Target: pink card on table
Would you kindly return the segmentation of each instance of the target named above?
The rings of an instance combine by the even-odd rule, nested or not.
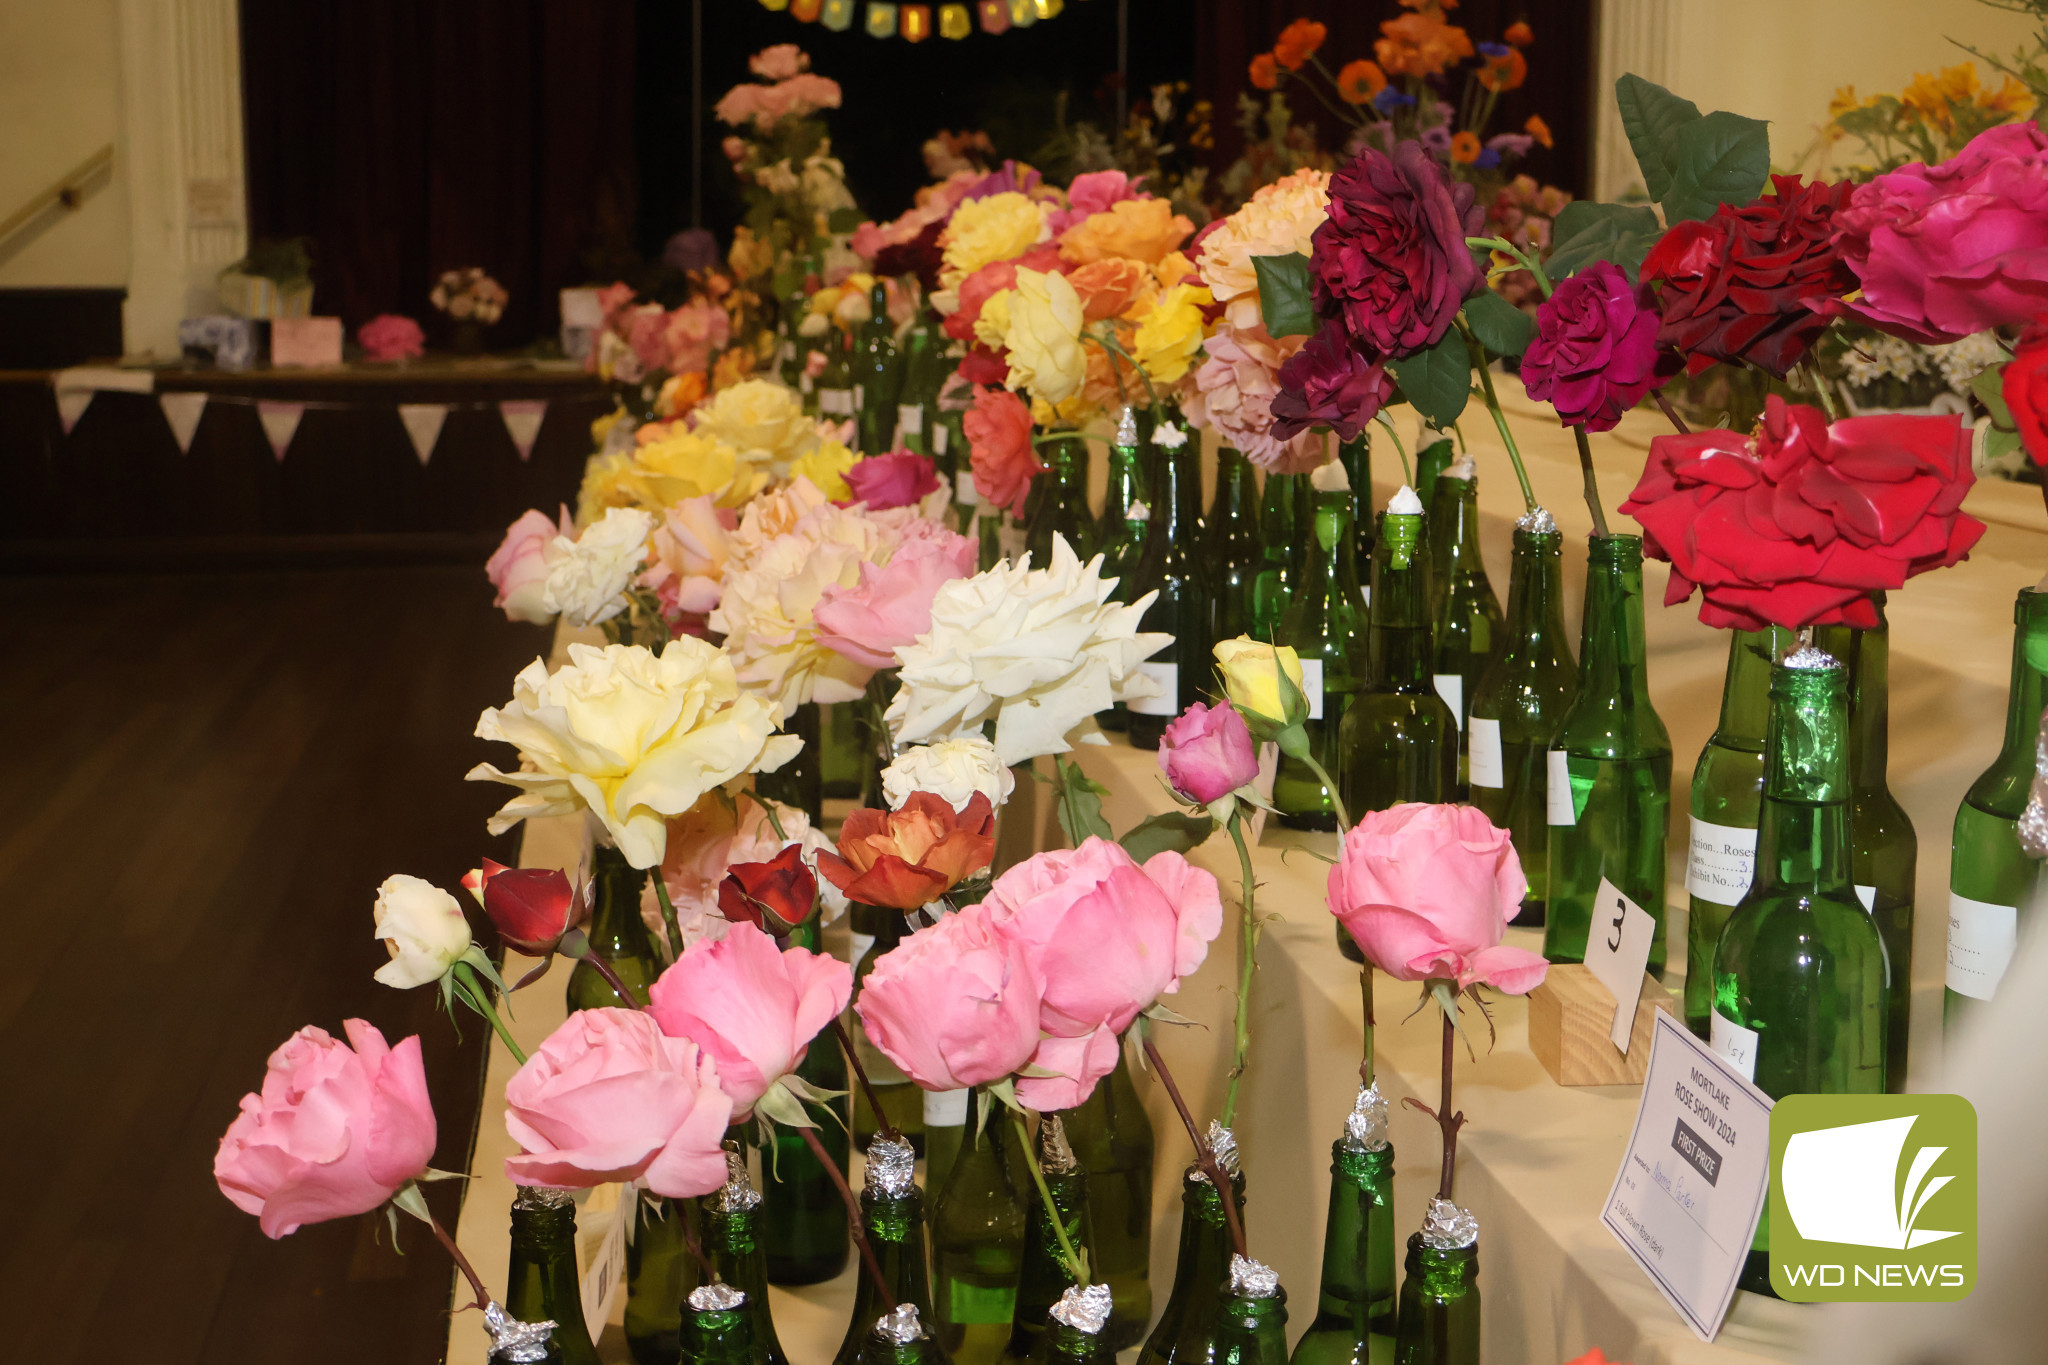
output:
[[[271,322],[271,363],[273,367],[301,366],[306,367],[339,365],[342,360],[343,329],[340,317],[275,318]]]

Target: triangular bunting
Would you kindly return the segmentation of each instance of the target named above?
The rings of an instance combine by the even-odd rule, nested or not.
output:
[[[257,404],[259,419],[277,460],[281,463],[297,429],[306,406],[303,402],[290,402],[259,400]]]
[[[161,392],[159,403],[181,454],[188,454],[208,400],[204,391]]]
[[[398,404],[398,414],[411,441],[417,457],[423,466],[428,464],[449,411],[449,405],[433,403]]]
[[[145,369],[124,369],[108,366],[79,366],[58,371],[51,380],[64,434],[68,435],[100,389],[134,393],[153,392],[154,373]]]
[[[58,390],[55,397],[63,433],[68,435],[98,392],[93,389]]]
[[[547,400],[502,400],[498,404],[503,422],[521,460],[528,461],[545,417]]]

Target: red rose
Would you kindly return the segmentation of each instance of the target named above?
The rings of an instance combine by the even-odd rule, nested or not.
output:
[[[1747,362],[1781,378],[1800,360],[1831,319],[1825,308],[1856,287],[1856,281],[1831,239],[1833,214],[1847,203],[1853,185],[1803,184],[1797,176],[1774,176],[1773,192],[1744,207],[1722,204],[1709,219],[1681,222],[1668,231],[1644,260],[1639,278],[1656,287],[1662,318],[1657,341],[1686,354],[1689,371],[1695,375],[1715,362]]]
[[[918,790],[896,811],[857,809],[845,818],[838,841],[839,853],[820,852],[818,869],[852,901],[911,912],[944,895],[959,882],[988,867],[995,849],[993,808],[985,793],[976,792],[964,810],[957,812],[944,797]]]
[[[2015,422],[2025,448],[2036,464],[2048,466],[2048,327],[2037,323],[2023,335],[2012,360],[2003,370],[2001,395]]]
[[[769,861],[732,864],[720,885],[718,899],[720,914],[731,923],[751,923],[781,938],[808,917],[817,900],[816,876],[803,861],[801,845],[791,843]]]
[[[1472,185],[1452,182],[1443,166],[1417,141],[1401,141],[1390,155],[1369,146],[1331,177],[1327,218],[1312,234],[1311,271],[1316,307],[1324,318],[1340,318],[1353,343],[1363,352],[1398,359],[1425,350],[1443,340],[1465,300],[1483,286],[1483,273],[1464,240],[1480,230],[1484,217]]]
[[[1644,525],[1645,552],[1673,566],[1665,605],[1684,602],[1697,586],[1703,594],[1700,619],[1709,626],[1754,629],[1836,623],[1868,628],[1878,624],[1870,592],[1901,587],[1912,575],[1961,561],[1986,528],[1958,508],[1973,480],[1967,435],[1957,417],[1884,416],[1847,419],[1829,426],[1818,409],[1787,404],[1774,395],[1753,438],[1723,429],[1654,438],[1643,478],[1621,509]]]
[[[1341,441],[1352,441],[1393,396],[1394,383],[1381,362],[1369,359],[1353,346],[1341,323],[1331,319],[1279,370],[1279,391],[1271,401],[1273,439],[1284,442],[1319,424],[1334,429]]]
[[[542,957],[554,952],[562,936],[577,922],[578,900],[567,876],[559,869],[511,868],[484,858],[482,867],[465,875],[463,885],[475,896],[506,944],[529,956]]]

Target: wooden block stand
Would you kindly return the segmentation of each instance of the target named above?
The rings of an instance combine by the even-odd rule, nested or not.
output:
[[[1646,974],[1626,1056],[1615,1048],[1609,1036],[1616,1004],[1614,995],[1582,964],[1553,964],[1542,983],[1528,997],[1528,1033],[1531,1050],[1553,1079],[1564,1086],[1641,1084],[1646,1073],[1655,1010],[1678,1015],[1672,995],[1653,978]]]

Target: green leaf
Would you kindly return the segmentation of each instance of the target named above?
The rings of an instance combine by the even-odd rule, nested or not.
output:
[[[1207,815],[1194,816],[1178,810],[1150,816],[1125,833],[1118,842],[1133,859],[1141,863],[1160,852],[1172,851],[1184,854],[1206,841],[1214,833],[1215,821]]]
[[[1452,332],[1436,345],[1411,357],[1388,362],[1407,402],[1435,426],[1448,427],[1463,411],[1469,399],[1472,379],[1472,358],[1462,336]]]
[[[1311,296],[1308,257],[1296,252],[1253,257],[1259,287],[1262,316],[1267,332],[1275,338],[1313,333],[1318,327]]]
[[[432,1224],[433,1218],[420,1188],[416,1182],[409,1180],[391,1195],[390,1204],[422,1222]]]
[[[1703,117],[1696,105],[1647,80],[1630,73],[1617,78],[1615,92],[1621,120],[1643,176],[1646,191],[1651,199],[1661,201],[1669,191],[1677,157],[1679,133]]]
[[[1486,349],[1496,355],[1520,357],[1535,336],[1535,322],[1530,316],[1489,288],[1465,302],[1464,315],[1475,336]]]
[[[1107,788],[1087,777],[1078,765],[1056,755],[1054,785],[1058,822],[1074,848],[1090,835],[1113,841],[1115,836],[1102,812],[1101,797],[1107,793]]]
[[[1608,260],[1620,267],[1633,281],[1648,250],[1663,230],[1654,209],[1642,206],[1575,201],[1562,210],[1553,223],[1553,248],[1544,265],[1554,281],[1560,281],[1597,261]]]
[[[2006,431],[2017,431],[2017,424],[2003,398],[2003,383],[2004,363],[1985,369],[1973,378],[1970,386],[1973,394],[1984,406],[1991,418],[1994,427]]]
[[[1667,223],[1706,218],[1722,203],[1745,205],[1760,196],[1767,182],[1770,163],[1768,123],[1725,111],[1716,111],[1681,131],[1671,184],[1661,199]]]

